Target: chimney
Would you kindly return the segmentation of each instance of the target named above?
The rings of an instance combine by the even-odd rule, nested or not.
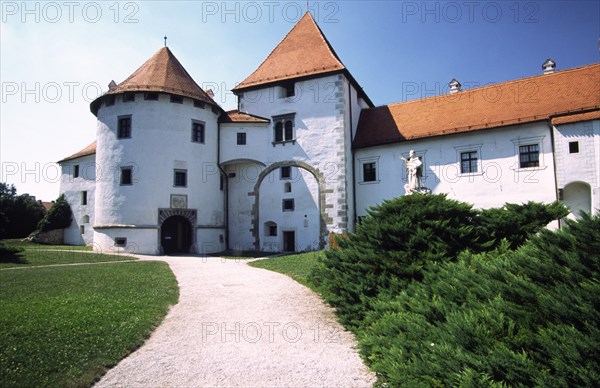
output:
[[[214,93],[212,89],[205,89],[204,91],[212,98],[214,98]]]
[[[109,90],[110,90],[114,89],[117,85],[115,81],[113,80],[112,79],[108,86]]]
[[[454,94],[460,91],[461,91],[461,86],[460,82],[455,79],[452,79],[449,83],[450,90],[450,94]]]
[[[555,72],[556,70],[556,63],[551,59],[549,58],[542,64],[543,74],[550,74]]]

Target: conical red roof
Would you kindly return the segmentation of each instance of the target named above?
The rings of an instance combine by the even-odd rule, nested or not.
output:
[[[254,72],[232,90],[236,91],[261,85],[290,79],[345,70],[344,66],[308,11]]]

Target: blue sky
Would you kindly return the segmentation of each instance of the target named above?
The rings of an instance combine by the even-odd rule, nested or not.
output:
[[[236,107],[236,99],[228,91],[254,70],[307,10],[307,1],[278,2],[274,1],[229,2],[219,1],[106,1],[41,2],[1,1],[0,75],[2,90],[0,105],[0,159],[2,163],[2,180],[15,184],[19,193],[29,193],[43,200],[56,199],[59,190],[57,161],[83,148],[95,139],[96,120],[89,110],[89,102],[106,90],[110,80],[121,82],[163,45],[163,36],[168,35],[168,45],[199,85],[216,90],[216,99],[226,110]],[[340,58],[376,105],[383,105],[447,92],[447,83],[455,77],[467,88],[540,74],[542,63],[550,56],[560,70],[599,62],[600,8],[598,1],[309,1],[308,7]]]

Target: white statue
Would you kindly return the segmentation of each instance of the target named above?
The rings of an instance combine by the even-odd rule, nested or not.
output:
[[[418,156],[416,155],[414,150],[410,150],[408,159],[401,156],[400,159],[404,161],[406,165],[408,172],[408,184],[405,185],[405,190],[407,196],[414,193],[419,193],[422,191],[421,176],[422,175],[421,170],[422,163]]]

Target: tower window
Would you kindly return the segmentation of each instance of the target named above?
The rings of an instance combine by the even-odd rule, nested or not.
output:
[[[121,171],[120,184],[123,185],[130,185],[133,183],[132,180],[132,167],[128,166],[126,167],[121,167]]]
[[[75,178],[79,177],[80,171],[79,165],[74,165],[73,170],[73,178]]]
[[[577,141],[572,141],[574,142],[569,142],[569,153],[579,153],[579,142]]]
[[[294,211],[295,204],[293,198],[289,199],[283,199],[282,202],[282,209],[284,212],[289,211]]]
[[[280,168],[280,179],[291,179],[291,166],[285,166]]]
[[[81,205],[87,205],[88,202],[87,191],[82,191],[81,194]]]
[[[291,141],[295,140],[294,125],[294,115],[286,115],[286,116],[273,117],[274,125],[274,142],[282,142]]]
[[[149,92],[144,94],[144,99],[146,100],[157,101],[159,98],[159,94],[154,92]]]
[[[118,139],[122,139],[131,138],[131,117],[129,116],[127,117],[119,117],[118,122],[118,130],[117,137]]]
[[[285,97],[291,97],[295,96],[295,84],[293,83],[289,83],[284,86],[285,90]]]
[[[205,107],[205,103],[203,101],[195,100],[194,101],[194,107],[199,108],[200,108],[204,109]]]
[[[292,192],[292,186],[291,182],[286,182],[284,185],[284,192],[288,193],[291,192]]]
[[[131,102],[135,101],[135,93],[124,93],[123,96],[123,102]]]
[[[174,171],[174,186],[177,187],[187,187],[187,170],[183,170],[177,169],[175,170]]]
[[[107,97],[106,95],[105,105],[107,106],[111,106],[115,104],[115,95],[108,95]]]
[[[183,97],[174,95],[171,95],[170,98],[170,102],[173,103],[183,104]]]
[[[192,124],[192,142],[200,143],[204,143],[205,141],[205,127],[204,123],[200,122],[193,121]]]

